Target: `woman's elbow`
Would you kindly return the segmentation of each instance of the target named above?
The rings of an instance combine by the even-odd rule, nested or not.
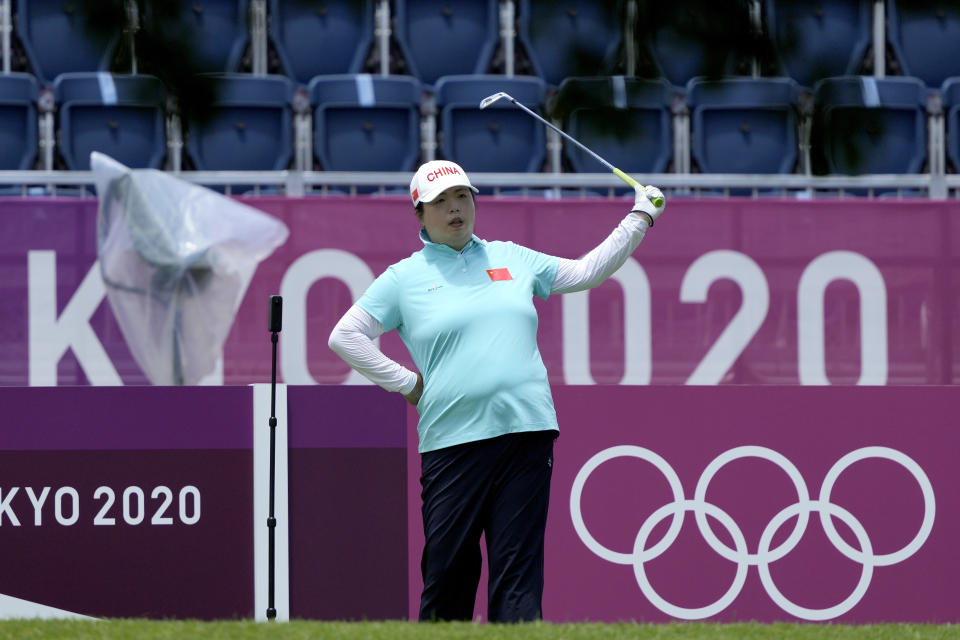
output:
[[[343,343],[343,334],[336,326],[331,332],[328,338],[327,344],[330,349],[339,355],[341,354]]]

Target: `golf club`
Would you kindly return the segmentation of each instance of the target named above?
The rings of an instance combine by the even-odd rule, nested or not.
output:
[[[480,103],[479,108],[484,109],[500,99],[506,99],[568,140],[589,154],[623,181],[635,189],[643,186],[628,175],[605,160],[593,151],[539,115],[516,100],[505,92],[498,92],[483,99]],[[655,207],[660,207],[663,205],[663,198],[657,198],[652,201]]]

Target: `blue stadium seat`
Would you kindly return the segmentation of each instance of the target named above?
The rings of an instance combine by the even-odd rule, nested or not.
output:
[[[521,0],[518,35],[529,56],[535,74],[555,87],[566,77],[610,74],[614,71],[620,46],[623,40],[623,1],[598,2],[593,0]]]
[[[943,104],[946,133],[947,156],[955,171],[960,172],[960,75],[946,79],[941,88],[941,93]]]
[[[419,135],[421,86],[418,80],[410,76],[377,76],[367,74],[318,76],[309,83],[308,91],[314,111],[314,152],[324,170],[335,171],[412,171],[419,156]]]
[[[707,65],[716,52],[692,38],[686,38],[669,25],[665,25],[654,29],[648,33],[649,40],[648,45],[652,54],[655,65],[661,76],[676,86],[682,87],[693,78],[706,74]]]
[[[672,157],[671,107],[674,96],[674,88],[664,80],[645,80],[616,76],[602,77],[567,78],[559,85],[553,113],[563,124],[565,131],[615,166],[628,173],[657,173],[665,171]],[[604,167],[588,154],[574,145],[564,142],[564,153],[575,172],[596,172],[605,171]]]
[[[642,11],[638,21],[638,51],[647,50],[658,74],[677,87],[684,87],[691,79],[701,76],[718,77],[722,75],[734,75],[745,70],[736,68],[740,62],[748,69],[752,60],[753,46],[748,40],[731,35],[750,33],[753,28],[747,2],[697,3],[698,11],[691,11],[686,4],[678,2],[672,3],[647,2],[641,4]],[[738,51],[737,43],[742,43]]]
[[[51,83],[57,75],[67,72],[106,70],[120,38],[120,34],[109,36],[92,33],[88,24],[89,16],[82,3],[59,0],[31,0],[18,2],[16,9],[16,34],[22,43],[30,66],[43,83]]]
[[[538,112],[545,99],[546,85],[539,77],[531,76],[476,75],[443,77],[436,83],[436,96],[441,132],[440,150],[443,156],[460,164],[468,171],[489,172],[532,172],[540,170],[545,157],[545,126],[506,100],[501,100],[483,110],[479,110],[479,104],[484,98],[502,90],[532,110]]]
[[[60,153],[70,170],[90,170],[90,152],[97,151],[106,154],[127,166],[137,168],[161,168],[166,151],[164,121],[166,90],[160,81],[152,76],[113,75],[103,72],[62,73],[54,83],[54,99],[58,109]]]
[[[320,4],[298,0],[270,0],[270,34],[285,73],[301,84],[306,84],[314,77],[320,75],[360,73],[373,38],[373,0],[328,0]]]
[[[692,156],[703,173],[792,173],[797,159],[797,102],[799,87],[794,80],[787,78],[757,78],[737,77],[719,80],[692,79],[687,86],[687,98],[691,116]]]
[[[291,104],[294,84],[285,76],[254,76],[243,74],[207,74],[207,79],[215,84],[217,96],[212,117],[206,122],[190,122],[186,149],[198,170],[282,170],[287,168],[292,156],[292,111]]]
[[[930,87],[940,87],[947,78],[960,73],[960,6],[956,2],[918,3],[887,0],[887,30],[888,38],[900,65],[902,74],[918,77]]]
[[[37,152],[37,109],[38,85],[33,75],[22,73],[0,74],[0,170],[23,170],[32,168]]]
[[[781,75],[789,76],[805,87],[811,87],[821,78],[855,74],[859,67],[871,42],[872,34],[872,0],[867,0],[766,0],[765,7],[767,25],[779,57]]]
[[[249,40],[248,21],[248,0],[191,0],[182,3],[181,15],[176,36],[190,45],[197,70],[205,72],[232,72],[239,68],[241,59]]]
[[[497,0],[477,0],[455,3],[448,0],[395,0],[395,33],[398,43],[409,66],[409,73],[427,85],[432,85],[443,75],[484,74],[489,67],[499,36],[499,12]]]
[[[871,76],[847,76],[821,80],[814,86],[814,111],[811,152],[815,171],[850,175],[878,173],[916,173],[920,171],[926,157],[926,106],[927,89],[919,79],[908,77],[875,78]]]

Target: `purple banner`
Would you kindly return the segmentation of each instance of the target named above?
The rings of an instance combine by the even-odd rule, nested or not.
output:
[[[561,433],[557,442],[547,536],[544,614],[549,621],[616,620],[662,621],[703,619],[721,621],[958,622],[955,575],[960,571],[960,500],[955,491],[960,438],[953,423],[958,391],[951,387],[643,386],[554,386]],[[255,544],[253,466],[250,431],[266,419],[254,418],[251,388],[3,389],[4,416],[0,431],[0,542],[8,552],[0,583],[0,614],[74,614],[114,617],[236,618],[254,616],[254,565],[265,550]],[[283,541],[290,614],[293,618],[376,619],[415,617],[420,588],[418,568],[422,542],[414,409],[397,396],[374,387],[311,386],[286,388],[287,457],[279,460],[289,534]],[[480,592],[477,611],[482,617],[487,598]]]
[[[623,268],[609,281],[591,292],[555,297],[539,303],[541,351],[553,384],[598,384],[947,385],[955,383],[960,341],[956,310],[960,201],[874,200],[673,199],[663,218]],[[257,198],[246,201],[286,222],[291,238],[258,268],[225,346],[223,372],[212,381],[237,385],[270,380],[270,346],[264,320],[269,295],[283,294],[285,313],[279,356],[281,380],[293,384],[357,382],[346,366],[325,346],[328,333],[345,308],[390,264],[419,249],[416,220],[405,197]],[[142,384],[146,381],[131,357],[105,300],[96,261],[94,199],[0,199],[0,385]],[[630,202],[594,199],[530,200],[487,196],[479,198],[476,234],[483,238],[514,241],[560,257],[578,257],[604,238],[625,212]],[[407,365],[410,357],[394,332],[381,338],[383,351]]]
[[[53,450],[248,449],[252,448],[250,390],[243,387],[224,387],[213,389],[197,387],[129,387],[122,395],[109,388],[92,388],[68,394],[57,388],[0,388],[0,405],[4,408],[0,421],[0,450]]]
[[[407,405],[403,398],[374,387],[288,387],[290,550],[290,617],[333,620],[403,619],[408,613],[408,568],[406,462]]]
[[[236,618],[253,616],[252,407],[250,388],[143,388],[0,389],[0,545],[6,551],[0,581],[0,612],[9,615],[54,615],[56,611],[100,617]],[[9,597],[22,600],[10,611]]]
[[[374,448],[393,449],[406,447],[406,423],[405,402],[401,397],[390,394],[378,388],[365,387],[307,386],[292,386],[287,388],[288,408],[288,418],[290,422],[289,445],[290,449],[327,448]]]
[[[562,435],[557,440],[547,537],[544,617],[552,621],[653,621],[700,619],[716,621],[958,622],[956,576],[960,570],[960,524],[956,458],[960,445],[954,417],[959,392],[949,387],[901,388],[696,387],[624,388],[602,386],[554,388]],[[414,508],[418,466],[411,452],[410,519],[420,524]],[[414,612],[421,584],[412,575],[410,610]],[[411,544],[411,556],[418,559],[422,533]]]
[[[65,616],[177,618],[250,618],[265,611],[267,582],[268,414],[254,397],[270,387],[90,387],[30,388],[0,387],[0,545],[8,551],[0,581],[0,617]],[[276,563],[277,609],[285,618],[342,619],[405,618],[408,605],[408,570],[406,460],[407,405],[403,398],[374,387],[314,386],[279,389],[277,440],[284,446],[273,451],[276,470]]]

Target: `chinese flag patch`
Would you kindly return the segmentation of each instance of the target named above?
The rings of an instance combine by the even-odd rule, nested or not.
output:
[[[512,276],[507,268],[499,268],[495,269],[490,269],[486,270],[487,274],[493,282],[500,281],[512,280]]]

